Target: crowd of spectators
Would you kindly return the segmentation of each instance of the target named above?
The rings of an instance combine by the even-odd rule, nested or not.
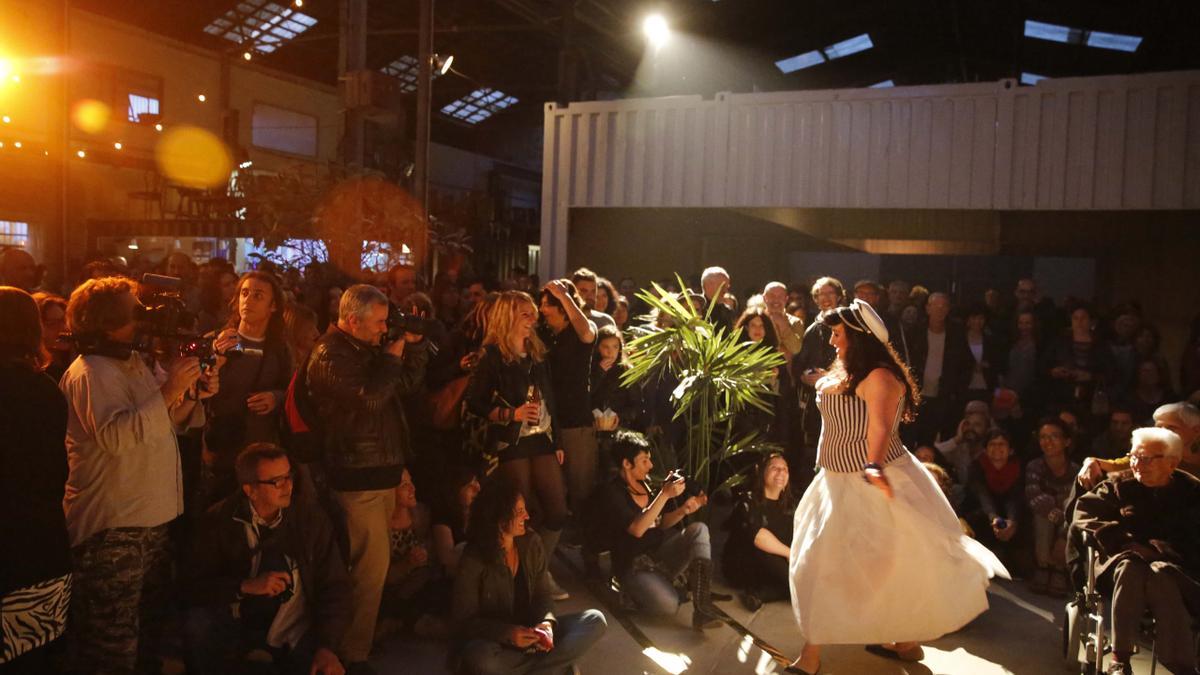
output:
[[[1039,593],[1066,595],[1068,531],[1074,499],[1090,505],[1089,487],[1119,483],[1138,470],[1138,427],[1161,426],[1179,438],[1178,469],[1200,474],[1200,323],[1196,321],[1176,379],[1160,350],[1159,331],[1135,304],[1097,310],[1085,302],[1055,304],[1025,278],[1009,294],[990,289],[978,302],[900,280],[846,283],[826,275],[804,284],[773,282],[737,298],[728,272],[713,266],[691,278],[695,291],[660,282],[726,330],[785,357],[772,377],[772,412],[750,411],[735,421],[775,444],[723,503],[732,507],[724,551],[713,551],[709,496],[672,470],[686,434],[670,403],[674,382],[624,384],[630,328],[654,324],[632,278],[611,282],[586,267],[544,284],[521,272],[502,282],[442,271],[427,286],[411,266],[351,280],[322,264],[286,271],[266,263],[241,275],[219,258],[198,266],[183,253],[131,269],[118,260],[91,261],[62,295],[41,287],[40,268],[21,250],[0,253],[0,435],[6,439],[0,489],[3,546],[28,552],[4,570],[0,597],[23,600],[25,630],[0,659],[34,668],[68,666],[75,672],[158,672],[165,627],[179,625],[188,672],[218,673],[256,651],[285,671],[369,673],[372,646],[397,631],[448,641],[453,668],[465,673],[546,672],[568,667],[603,635],[606,616],[596,609],[559,617],[553,604],[570,596],[549,570],[561,541],[581,543],[587,575],[609,580],[622,608],[671,617],[690,599],[693,628],[721,625],[712,585],[715,563],[749,609],[786,599],[793,510],[813,476],[819,425],[812,386],[834,363],[827,327],[810,319],[855,297],[877,306],[922,391],[917,420],[901,429],[908,448],[937,471],[966,531],[994,550]],[[169,330],[145,328],[161,293],[137,282],[144,271],[180,279],[168,292],[179,306]],[[1127,575],[1149,573],[1118,562]]]

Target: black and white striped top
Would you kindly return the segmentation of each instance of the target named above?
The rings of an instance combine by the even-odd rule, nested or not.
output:
[[[817,466],[833,472],[860,472],[864,464],[868,462],[867,427],[868,413],[866,401],[851,393],[817,393],[816,403],[821,415],[822,425],[817,454]],[[905,455],[907,451],[900,439],[898,431],[904,402],[903,396],[898,404],[897,414],[888,441],[889,445],[885,465]]]

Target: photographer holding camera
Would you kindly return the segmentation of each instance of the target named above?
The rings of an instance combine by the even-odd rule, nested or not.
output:
[[[136,282],[125,278],[112,277],[88,280],[72,293],[67,312],[68,323],[81,353],[59,382],[68,403],[67,450],[70,469],[63,503],[71,546],[74,572],[71,628],[77,672],[130,672],[154,663],[170,592],[171,560],[168,549],[168,524],[183,512],[182,474],[175,432],[198,423],[203,411],[197,400],[217,391],[216,370],[202,376],[199,359],[183,356],[168,363],[166,381],[160,386],[141,354],[133,349],[139,328],[134,318],[145,311],[136,298]]]
[[[213,503],[236,491],[237,482],[234,476],[234,461],[239,451],[249,444],[259,442],[276,443],[279,439],[279,417],[285,393],[292,376],[292,364],[283,321],[285,299],[281,284],[274,275],[252,270],[239,279],[232,306],[230,324],[213,339],[213,351],[228,358],[222,370],[222,389],[209,403],[210,421],[205,437],[207,448],[205,461],[214,473],[208,496]]]
[[[372,672],[366,662],[372,644],[378,612],[389,563],[389,521],[395,506],[395,490],[411,452],[401,397],[417,390],[422,384],[428,355],[422,335],[408,332],[388,343],[384,339],[389,333],[389,304],[386,296],[375,287],[363,284],[349,287],[341,297],[337,326],[318,341],[308,362],[306,372],[310,396],[315,405],[324,441],[324,463],[333,496],[345,511],[349,542],[354,614],[338,654],[351,673]]]
[[[693,514],[708,502],[702,491],[688,497],[685,478],[674,470],[665,480],[657,494],[652,493],[647,479],[653,467],[649,446],[641,435],[631,432],[618,432],[612,447],[612,456],[619,465],[619,474],[599,489],[594,497],[593,512],[604,514],[603,533],[593,533],[611,548],[613,574],[619,582],[622,595],[639,610],[656,616],[674,616],[681,602],[673,584],[674,579],[686,571],[694,605],[692,624],[694,628],[712,628],[721,625],[711,598],[712,561],[709,531],[704,523],[696,522],[678,528],[686,516]]]

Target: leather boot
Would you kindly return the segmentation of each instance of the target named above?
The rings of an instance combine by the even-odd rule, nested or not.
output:
[[[711,591],[712,569],[712,561],[707,559],[693,559],[689,569],[689,580],[693,603],[693,611],[692,624],[694,629],[708,629],[720,626],[723,622],[718,616],[712,603]]]

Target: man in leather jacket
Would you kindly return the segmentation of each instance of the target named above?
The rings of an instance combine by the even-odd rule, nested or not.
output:
[[[366,663],[373,639],[378,610],[389,563],[389,520],[395,505],[394,489],[411,454],[401,397],[420,388],[428,356],[421,335],[409,334],[380,348],[380,342],[387,332],[388,300],[376,287],[360,284],[347,289],[340,300],[337,326],[319,340],[306,367],[310,395],[316,407],[324,441],[324,463],[333,497],[345,511],[353,592],[354,615],[338,653],[351,673],[371,673]]]

